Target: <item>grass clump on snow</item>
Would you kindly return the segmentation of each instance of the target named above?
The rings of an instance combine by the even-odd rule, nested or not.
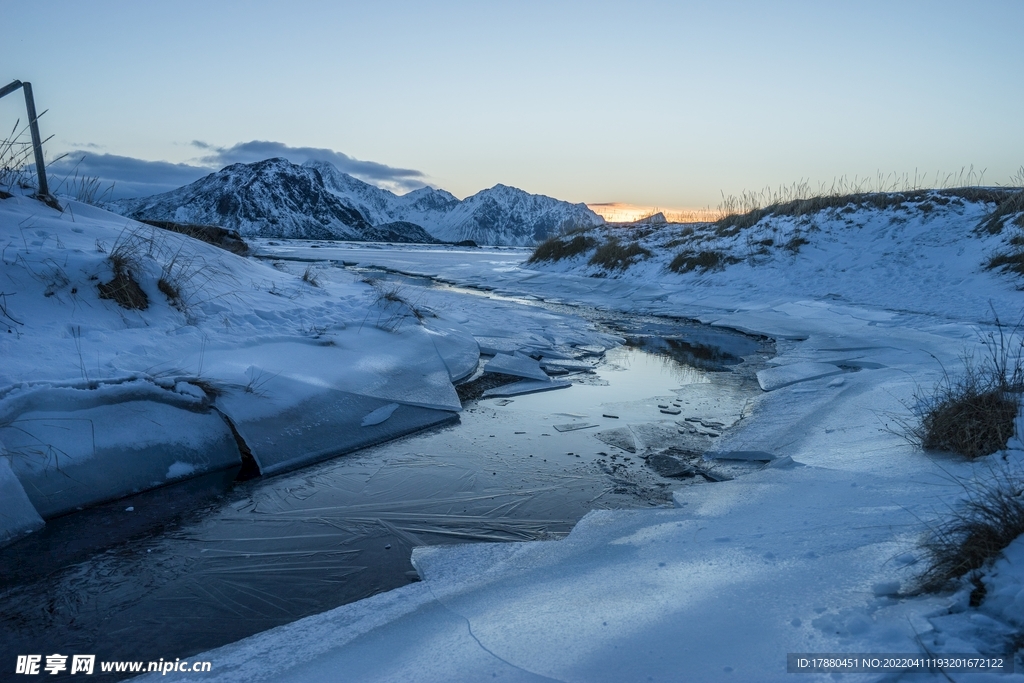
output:
[[[668,266],[671,271],[682,274],[696,270],[703,272],[714,270],[719,270],[732,263],[738,263],[740,259],[720,251],[708,250],[697,252],[684,251],[677,255]]]
[[[616,237],[612,237],[597,249],[589,261],[590,265],[600,266],[608,270],[624,270],[640,259],[648,258],[653,254],[634,240],[627,245],[623,245]]]
[[[987,355],[979,362],[969,355],[963,357],[963,371],[956,379],[946,373],[930,394],[916,397],[922,408],[920,424],[910,429],[912,438],[923,448],[953,452],[972,459],[987,455],[1003,449],[1014,431],[1014,422],[1021,404],[1021,392],[1024,387],[1024,361],[1022,345],[1013,343],[1018,327],[1008,334],[996,319],[998,333],[990,333],[986,339]]]
[[[597,240],[580,232],[572,236],[552,236],[537,246],[527,262],[532,263],[543,261],[549,261],[553,262],[577,256],[583,254],[597,246]]]
[[[99,298],[112,300],[126,310],[146,310],[149,305],[149,299],[138,283],[135,275],[142,270],[140,246],[135,233],[129,233],[126,239],[119,239],[107,257],[114,277],[108,282],[98,284]]]
[[[929,530],[922,544],[927,563],[925,571],[917,578],[920,590],[929,591],[943,590],[956,580],[979,570],[1024,533],[1024,478],[1018,473],[1003,471],[982,482],[971,485],[965,500],[955,508],[950,518]],[[975,576],[975,589],[971,597],[971,604],[977,607],[984,595],[984,584]]]

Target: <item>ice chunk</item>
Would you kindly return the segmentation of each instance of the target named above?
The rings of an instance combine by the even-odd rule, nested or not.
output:
[[[450,381],[456,382],[472,374],[479,364],[480,348],[475,339],[466,333],[461,333],[457,330],[448,329],[443,330],[427,329],[430,334],[436,350],[448,370]]]
[[[379,424],[389,419],[399,406],[397,403],[390,403],[374,410],[367,414],[361,421],[361,427],[365,427]]]
[[[521,381],[485,390],[482,396],[486,398],[514,396],[545,391],[564,388],[571,386],[570,382],[563,380],[548,380],[544,381],[540,380],[527,379]]]
[[[522,344],[512,339],[503,337],[483,336],[477,336],[476,340],[479,346],[480,353],[487,354],[512,354],[521,348]]]
[[[567,371],[592,371],[594,368],[594,364],[583,361],[569,359],[565,360],[561,359],[553,359],[543,358],[540,362],[541,367],[546,370],[553,369]]]
[[[523,377],[529,379],[541,380],[545,381],[549,379],[547,374],[542,370],[539,363],[534,359],[521,355],[509,355],[500,352],[485,365],[485,372],[490,372]]]
[[[456,420],[457,412],[406,405],[374,397],[317,386],[318,391],[298,402],[275,406],[273,396],[260,396],[240,390],[228,390],[218,400],[218,405],[230,418],[251,451],[262,473],[271,474],[292,469],[405,435],[430,426]],[[300,389],[290,390],[287,385],[298,380],[278,377],[275,381],[281,391],[294,396]],[[366,420],[375,415],[372,423]],[[308,392],[308,386],[301,389]]]
[[[558,424],[553,426],[557,431],[562,432],[573,431],[590,428],[598,426],[597,424],[584,422],[573,422],[575,423]]]
[[[216,412],[197,412],[154,400],[133,400],[95,405],[104,395],[113,400],[119,398],[115,392],[64,389],[48,391],[47,409],[23,412],[0,429],[0,439],[8,449],[11,466],[36,510],[45,519],[84,507],[163,485],[171,474],[191,466],[195,475],[241,465],[241,458],[230,428]],[[56,409],[63,401],[63,410]]]
[[[0,546],[16,540],[23,535],[44,527],[44,522],[27,496],[20,482],[11,469],[8,457],[4,455],[3,447],[0,445]]]
[[[697,471],[687,463],[679,458],[668,454],[661,453],[650,456],[647,460],[647,465],[653,469],[660,475],[667,478],[680,477],[684,477],[688,478],[696,475]]]
[[[760,387],[765,391],[771,391],[797,383],[842,373],[842,369],[832,364],[813,362],[799,362],[788,365],[764,369],[758,372],[757,376]]]
[[[636,444],[631,430],[627,427],[621,427],[599,432],[594,435],[597,439],[607,444],[632,453],[636,453]]]

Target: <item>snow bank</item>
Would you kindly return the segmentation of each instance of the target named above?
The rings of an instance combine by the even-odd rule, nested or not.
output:
[[[0,427],[0,441],[7,447],[12,468],[39,514],[48,518],[159,486],[184,476],[193,476],[241,465],[240,453],[229,428],[219,414],[208,409],[193,397],[186,397],[143,382],[133,382],[106,388],[83,389],[39,387],[9,394],[3,404],[20,404],[23,409],[6,416]]]
[[[240,454],[226,416],[250,444],[257,462],[273,473],[451,419],[462,408],[451,382],[475,371],[480,353],[472,335],[440,314],[420,321],[408,307],[390,307],[371,286],[340,271],[318,279],[294,265],[246,259],[190,238],[141,224],[73,200],[64,200],[64,212],[18,196],[0,201],[0,236],[4,282],[0,287],[0,438],[11,467],[40,516],[48,517],[179,479],[240,464]],[[113,254],[136,282],[148,305],[126,309],[102,296],[100,286],[115,277]],[[361,428],[364,415],[390,402],[400,405],[388,419]],[[15,496],[0,498],[0,512],[15,514]]]

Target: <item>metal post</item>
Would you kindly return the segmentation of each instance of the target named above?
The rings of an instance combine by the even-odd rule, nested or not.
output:
[[[43,197],[48,197],[49,193],[42,150],[42,144],[37,122],[37,118],[31,84],[28,82],[22,82],[22,86],[24,90],[27,112],[29,120],[30,130],[34,152],[38,181],[38,194]]]
[[[37,116],[30,82],[14,81],[0,89],[0,99],[20,88],[24,89],[25,98],[38,181],[38,190],[35,196],[45,203],[59,210],[59,205],[54,198],[50,196],[47,182],[42,150],[42,142],[37,121]]]

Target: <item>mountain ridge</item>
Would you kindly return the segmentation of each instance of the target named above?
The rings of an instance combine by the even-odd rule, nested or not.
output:
[[[220,225],[240,232],[243,236],[431,243],[472,241],[478,244],[530,246],[563,231],[600,225],[605,221],[583,204],[573,204],[498,183],[461,201],[445,190],[425,186],[400,196],[355,178],[326,161],[308,161],[300,166],[279,157],[249,164],[234,164],[174,191],[142,198],[117,200],[106,204],[106,208],[131,218]]]

